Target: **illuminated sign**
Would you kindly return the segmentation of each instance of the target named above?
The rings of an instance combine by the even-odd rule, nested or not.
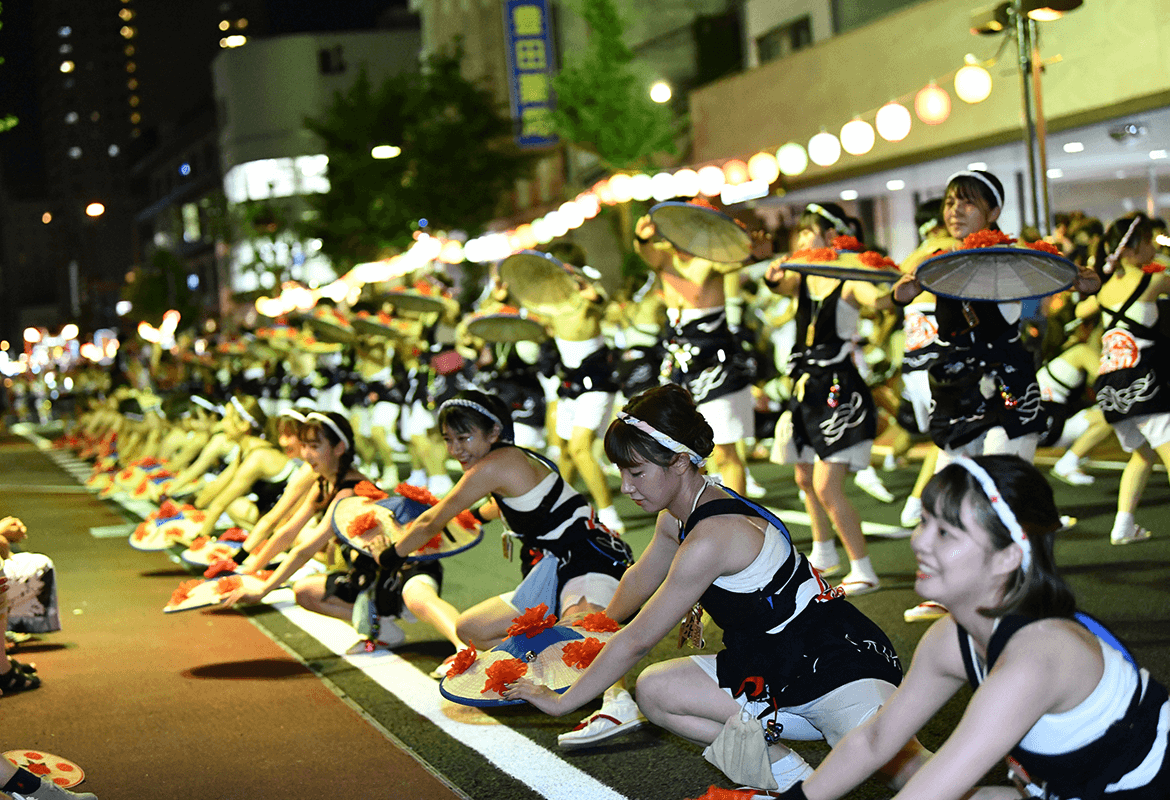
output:
[[[522,147],[543,147],[557,143],[551,120],[554,99],[551,84],[553,53],[546,0],[506,0],[504,6],[504,20],[506,47],[509,67],[512,113],[517,125],[517,142]]]

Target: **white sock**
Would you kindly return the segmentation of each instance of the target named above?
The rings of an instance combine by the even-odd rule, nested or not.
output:
[[[870,560],[870,556],[866,556],[856,560],[850,559],[850,571],[849,575],[855,577],[861,577],[876,582],[878,579]]]
[[[819,541],[813,540],[810,559],[813,563],[822,567],[836,566],[839,562],[839,558],[836,547],[835,541],[831,540],[827,541]]]
[[[918,524],[922,516],[922,503],[921,498],[910,495],[907,499],[900,516],[900,522],[905,527],[910,527]]]
[[[801,756],[794,751],[790,751],[785,757],[771,764],[771,770],[778,787],[778,792],[784,792],[800,781],[805,779],[812,774],[813,770]]]
[[[1078,468],[1080,459],[1073,451],[1067,450],[1060,458],[1053,467],[1053,471],[1059,474],[1065,474],[1070,473]]]
[[[1111,535],[1111,539],[1119,539],[1127,537],[1131,534],[1135,525],[1135,518],[1132,513],[1124,512],[1117,512]]]
[[[896,458],[892,452],[886,454],[883,460],[883,471],[891,471],[895,470],[897,466],[897,462]]]
[[[625,528],[624,524],[617,513],[615,508],[612,505],[597,511],[597,518],[599,522],[612,531],[616,533],[624,532]]]

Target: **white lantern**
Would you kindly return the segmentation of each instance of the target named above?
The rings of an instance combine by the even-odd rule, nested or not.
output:
[[[749,177],[753,181],[758,181],[770,185],[779,177],[780,172],[776,157],[770,153],[764,152],[758,152],[749,159],[747,164]]]
[[[610,178],[609,183],[609,189],[615,203],[622,203],[629,202],[633,195],[632,178],[629,174],[617,173]]]
[[[692,197],[698,194],[700,190],[700,184],[698,173],[688,168],[684,168],[674,173],[673,177],[675,196],[688,197]]]
[[[941,124],[949,117],[951,106],[949,94],[935,83],[932,82],[920,90],[915,97],[915,111],[920,120],[929,125]]]
[[[810,139],[808,146],[809,157],[816,165],[827,167],[837,162],[841,154],[841,145],[836,136],[827,132],[821,132]]]
[[[676,182],[674,177],[671,173],[661,172],[653,176],[651,180],[652,197],[659,202],[669,200],[677,195],[675,187]]]
[[[852,155],[863,155],[871,150],[875,142],[875,133],[873,127],[868,123],[860,119],[855,119],[842,126],[840,137],[841,146],[846,152]]]
[[[699,185],[699,192],[704,195],[711,197],[719,195],[722,191],[725,184],[724,172],[719,166],[709,165],[700,169],[697,174]]]
[[[911,129],[912,120],[909,110],[898,102],[890,102],[880,108],[877,113],[875,121],[878,134],[887,141],[894,142],[900,141],[906,137]]]
[[[992,79],[987,70],[980,66],[973,64],[968,64],[958,70],[954,79],[954,85],[957,96],[966,103],[973,104],[983,101],[989,96],[992,88]]]
[[[808,167],[808,156],[803,146],[794,142],[789,142],[779,148],[776,153],[778,166],[782,174],[789,176],[796,176],[802,174]]]

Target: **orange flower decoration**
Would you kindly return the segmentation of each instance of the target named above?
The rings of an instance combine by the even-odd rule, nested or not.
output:
[[[41,776],[48,775],[51,771],[50,767],[43,763],[30,763],[27,767],[28,771]]]
[[[496,662],[487,668],[486,673],[488,678],[480,694],[493,691],[501,695],[507,685],[524,676],[528,670],[527,663],[519,659],[512,658]]]
[[[148,469],[156,467],[161,464],[155,458],[148,457],[142,459],[138,462],[141,467]]]
[[[828,262],[837,260],[837,252],[832,248],[817,248],[800,250],[793,253],[785,260],[793,262],[810,262],[815,263],[824,262]]]
[[[604,646],[602,642],[596,638],[590,637],[583,640],[576,640],[569,643],[563,648],[562,660],[567,666],[582,669],[587,668],[593,661]]]
[[[220,578],[216,585],[216,590],[218,594],[224,595],[236,590],[242,586],[242,578],[236,574]]]
[[[267,580],[274,572],[274,570],[269,569],[267,570],[260,570],[255,573],[256,577],[261,580]]]
[[[147,487],[147,480],[143,479],[138,485],[135,489],[133,494],[136,496],[141,496],[146,493]]]
[[[347,535],[351,538],[356,538],[375,530],[380,529],[381,525],[375,511],[368,511],[354,518],[348,525],[346,531]]]
[[[590,632],[617,632],[620,628],[620,624],[610,618],[603,612],[595,612],[587,615],[575,623],[573,623],[573,627],[578,627]]]
[[[757,794],[754,790],[738,790],[726,789],[712,785],[705,794],[693,800],[749,800]]]
[[[464,673],[476,660],[478,655],[475,647],[470,645],[457,654],[447,673],[448,676],[458,675]]]
[[[896,268],[897,264],[892,260],[875,251],[866,251],[859,254],[859,261],[865,266],[875,269],[889,267]]]
[[[186,512],[187,516],[191,521],[198,522],[203,522],[207,516],[201,511],[193,510],[192,511]]]
[[[415,486],[405,483],[401,483],[396,486],[394,492],[408,499],[428,505],[433,506],[438,503],[438,498],[426,488]]]
[[[146,537],[148,530],[146,523],[144,521],[137,526],[133,535],[135,540],[139,541]]]
[[[130,479],[133,475],[134,471],[133,467],[127,467],[119,473],[119,477],[124,480]]]
[[[1160,273],[1166,271],[1166,266],[1158,262],[1152,262],[1141,267],[1143,273],[1154,274]]]
[[[245,542],[248,536],[247,532],[238,527],[231,527],[220,536],[219,541],[224,542]]]
[[[455,520],[462,528],[470,530],[477,530],[480,525],[479,521],[475,518],[469,510],[461,511],[455,518]]]
[[[831,243],[831,247],[836,250],[841,250],[853,252],[858,252],[863,250],[864,246],[860,240],[853,236],[841,235],[834,238]]]
[[[963,244],[964,248],[969,249],[998,246],[1014,244],[1017,240],[998,230],[984,229],[970,234],[964,239]]]
[[[198,579],[192,579],[181,583],[172,594],[171,598],[170,605],[175,605],[183,601],[188,598],[192,590],[204,582]]]
[[[382,500],[390,496],[370,481],[362,480],[354,489],[354,494],[368,499],[374,501]]]
[[[1062,254],[1058,247],[1050,243],[1040,240],[1026,244],[1026,247],[1035,250],[1057,256],[1062,256]]]
[[[210,539],[205,536],[199,536],[193,541],[189,547],[190,551],[197,551],[202,549],[209,543]]]
[[[218,559],[211,564],[203,574],[205,578],[210,579],[214,578],[222,574],[234,572],[237,566],[236,561],[229,559]]]
[[[443,538],[441,532],[433,537],[421,547],[418,549],[423,550],[439,550],[442,546]]]
[[[523,633],[528,638],[533,638],[545,630],[554,626],[557,620],[556,616],[550,613],[546,604],[542,603],[535,607],[526,609],[522,615],[513,619],[513,623],[506,631],[506,637],[518,636]]]

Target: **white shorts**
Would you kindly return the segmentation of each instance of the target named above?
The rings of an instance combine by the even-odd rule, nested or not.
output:
[[[901,396],[911,405],[918,428],[918,432],[925,433],[930,432],[930,419],[932,403],[927,369],[909,371],[902,374],[902,389]]]
[[[368,406],[355,406],[350,408],[350,420],[357,434],[364,438],[370,438],[372,429],[371,418],[372,409]]]
[[[378,427],[382,428],[386,434],[392,437],[396,436],[396,427],[400,412],[400,408],[398,404],[383,400],[375,403],[371,408],[370,420],[371,428]]]
[[[970,442],[957,448],[942,448],[936,467],[936,473],[951,462],[956,456],[963,455],[970,457],[981,455],[1015,455],[1030,463],[1034,461],[1036,451],[1040,437],[1040,433],[1030,433],[1011,439],[1007,438],[1005,429],[1000,425],[982,433]]]
[[[561,589],[559,596],[559,613],[566,607],[574,604],[583,597],[587,602],[602,608],[606,607],[616,592],[619,582],[618,578],[602,573],[589,573],[569,579]],[[499,595],[499,598],[519,613],[525,611],[516,607],[513,602],[515,590]]]
[[[711,427],[714,435],[713,441],[715,445],[733,444],[754,435],[754,407],[750,385],[732,393],[697,405],[697,409]]]
[[[745,707],[748,712],[762,720],[774,719],[782,728],[782,738],[801,742],[824,739],[832,748],[849,732],[872,718],[897,688],[886,681],[870,678],[851,682],[805,704],[779,709],[774,716],[770,703],[747,701]],[[696,655],[689,657],[717,684],[716,655]],[[729,689],[723,688],[724,692],[733,697]]]
[[[401,424],[404,438],[408,440],[416,436],[425,436],[436,424],[435,415],[420,401],[416,401],[409,406],[404,406],[401,411]]]
[[[599,436],[603,435],[612,419],[615,401],[615,394],[606,392],[587,392],[575,398],[558,398],[556,409],[556,434],[565,441],[570,439],[574,428],[587,428]]]
[[[864,470],[870,466],[873,440],[869,439],[838,451],[823,459],[819,457],[811,446],[805,446],[798,451],[796,463],[805,464],[813,464],[820,460],[828,463],[839,463],[846,464],[850,472],[858,472]]]
[[[542,451],[547,447],[547,442],[544,428],[521,424],[514,424],[514,443],[518,446],[537,451]]]
[[[1121,445],[1127,452],[1131,452],[1145,445],[1155,449],[1170,441],[1170,413],[1158,413],[1119,420],[1112,424]]]

